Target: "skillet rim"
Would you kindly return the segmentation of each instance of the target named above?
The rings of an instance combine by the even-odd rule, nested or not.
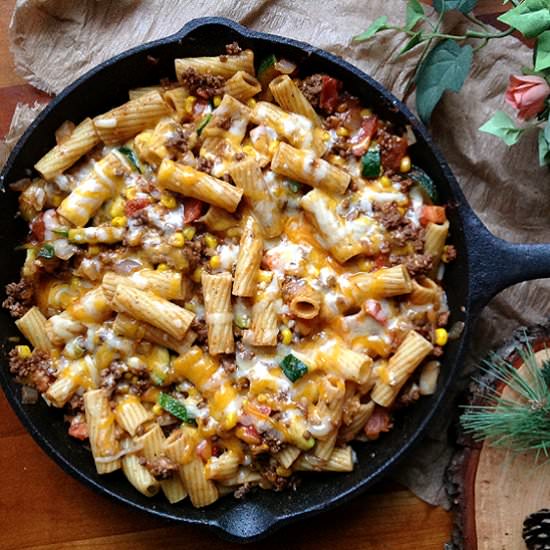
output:
[[[0,369],[0,381],[9,403],[33,439],[67,472],[100,494],[108,495],[116,500],[148,514],[186,524],[200,524],[208,527],[227,540],[239,542],[251,542],[265,537],[282,527],[304,518],[345,503],[387,474],[421,439],[436,413],[441,410],[444,398],[448,393],[463,357],[473,319],[470,313],[471,291],[469,265],[469,252],[464,259],[467,275],[465,285],[466,291],[463,316],[465,326],[459,342],[454,362],[445,366],[450,370],[445,384],[441,387],[431,407],[418,424],[409,438],[377,469],[328,501],[322,501],[297,511],[276,516],[272,514],[257,528],[247,532],[231,529],[231,523],[236,520],[234,513],[222,513],[215,519],[176,516],[157,509],[153,506],[147,507],[115,491],[91,478],[73,463],[66,460],[35,426],[10,385],[11,375],[6,369]],[[303,42],[272,34],[251,30],[229,19],[221,17],[204,17],[191,20],[176,33],[160,39],[142,44],[120,53],[91,69],[59,93],[36,118],[16,144],[0,175],[0,187],[29,138],[40,124],[54,111],[67,95],[84,85],[94,75],[128,57],[157,47],[181,42],[193,31],[203,26],[216,25],[229,29],[251,40],[258,39],[285,46],[291,46],[309,55],[314,54],[329,64],[334,65],[364,82],[381,100],[386,103],[411,125],[416,135],[420,135],[436,161],[458,207],[457,214],[463,231],[468,229],[468,218],[475,217],[446,161],[427,130],[404,104],[377,81],[356,67],[331,53]],[[466,238],[465,251],[470,249],[470,239]]]

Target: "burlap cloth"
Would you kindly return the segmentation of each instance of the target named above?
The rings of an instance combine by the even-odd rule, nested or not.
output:
[[[404,2],[400,0],[238,0],[117,0],[18,0],[10,28],[13,53],[17,70],[32,84],[47,92],[56,93],[89,69],[106,59],[133,46],[174,33],[192,18],[204,16],[226,16],[252,28],[305,41],[343,57],[373,76],[399,97],[419,53],[414,50],[396,64],[389,60],[400,48],[403,40],[392,32],[383,33],[375,40],[359,45],[351,44],[351,37],[363,30],[379,15],[388,14],[395,20],[404,17]],[[531,52],[512,37],[489,44],[477,57],[471,77],[459,94],[447,94],[433,116],[432,129],[435,140],[443,151],[473,208],[496,235],[517,242],[550,242],[550,215],[549,172],[537,166],[535,132],[510,150],[494,137],[476,131],[493,111],[503,107],[503,94],[510,72],[519,73],[522,66],[529,65]],[[466,366],[474,364],[475,359],[509,336],[516,326],[540,322],[548,315],[550,282],[541,280],[517,285],[503,292],[485,309],[479,322]],[[443,487],[443,474],[452,451],[447,432],[448,418],[435,423],[428,438],[394,476],[431,504],[449,505]],[[0,154],[4,155],[41,107],[23,107],[18,108],[8,140]]]

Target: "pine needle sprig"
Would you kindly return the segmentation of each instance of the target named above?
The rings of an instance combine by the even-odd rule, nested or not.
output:
[[[550,458],[550,360],[543,361],[542,368],[538,366],[536,357],[530,344],[526,343],[523,347],[517,348],[516,352],[525,366],[522,374],[509,362],[494,354],[482,363],[481,370],[486,376],[482,379],[477,380],[486,401],[486,405],[467,405],[460,421],[465,432],[471,434],[476,441],[485,440],[494,447],[506,448],[519,453],[531,451],[536,453],[536,459],[543,457]],[[503,397],[500,391],[494,387],[495,382],[500,382],[512,390],[514,397]]]

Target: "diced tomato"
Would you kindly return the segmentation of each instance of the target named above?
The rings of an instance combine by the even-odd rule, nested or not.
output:
[[[69,435],[77,439],[81,440],[85,440],[89,437],[87,424],[80,416],[76,416],[72,418],[68,432]]]
[[[363,118],[360,130],[349,140],[353,145],[351,151],[356,156],[361,156],[366,152],[370,145],[372,139],[378,128],[378,118],[375,116],[368,116],[370,117]]]
[[[365,426],[364,430],[366,435],[369,440],[374,440],[378,438],[381,432],[387,432],[392,428],[392,423],[390,415],[387,409],[384,408],[377,405]]]
[[[403,137],[391,136],[391,138],[385,142],[383,147],[381,149],[381,161],[384,168],[393,170],[394,171],[399,171],[400,167],[401,161],[407,152],[408,144],[407,139]]]
[[[211,458],[212,454],[212,445],[210,440],[203,440],[196,446],[196,453],[205,463]]]
[[[35,217],[32,221],[30,225],[31,232],[38,241],[41,242],[44,240],[45,234],[45,228],[44,215],[45,214],[41,213]]]
[[[339,100],[339,91],[342,86],[342,82],[329,76],[323,75],[322,80],[322,87],[320,95],[320,107],[330,113],[332,113],[337,107]]]
[[[424,226],[431,222],[433,223],[440,224],[444,223],[446,221],[445,206],[425,205],[422,208],[420,219],[420,223]]]
[[[383,324],[387,321],[387,318],[384,312],[383,312],[381,304],[377,301],[372,299],[367,299],[364,305],[364,309],[366,313],[367,313],[377,321]]]
[[[125,211],[126,215],[130,217],[135,215],[138,212],[148,206],[151,202],[149,198],[139,198],[133,199],[127,201],[125,205]]]
[[[203,202],[197,199],[191,198],[187,198],[184,203],[184,223],[188,224],[192,222],[201,217],[202,213]]]
[[[214,444],[213,446],[212,444],[212,456],[217,457],[218,457],[223,453],[223,449],[220,447]]]

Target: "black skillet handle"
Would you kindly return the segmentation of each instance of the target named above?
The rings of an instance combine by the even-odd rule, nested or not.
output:
[[[514,244],[494,236],[483,224],[473,212],[468,212],[465,222],[469,244],[468,249],[470,276],[471,281],[469,311],[475,318],[491,298],[504,289],[517,283],[533,279],[550,277],[550,244]]]

